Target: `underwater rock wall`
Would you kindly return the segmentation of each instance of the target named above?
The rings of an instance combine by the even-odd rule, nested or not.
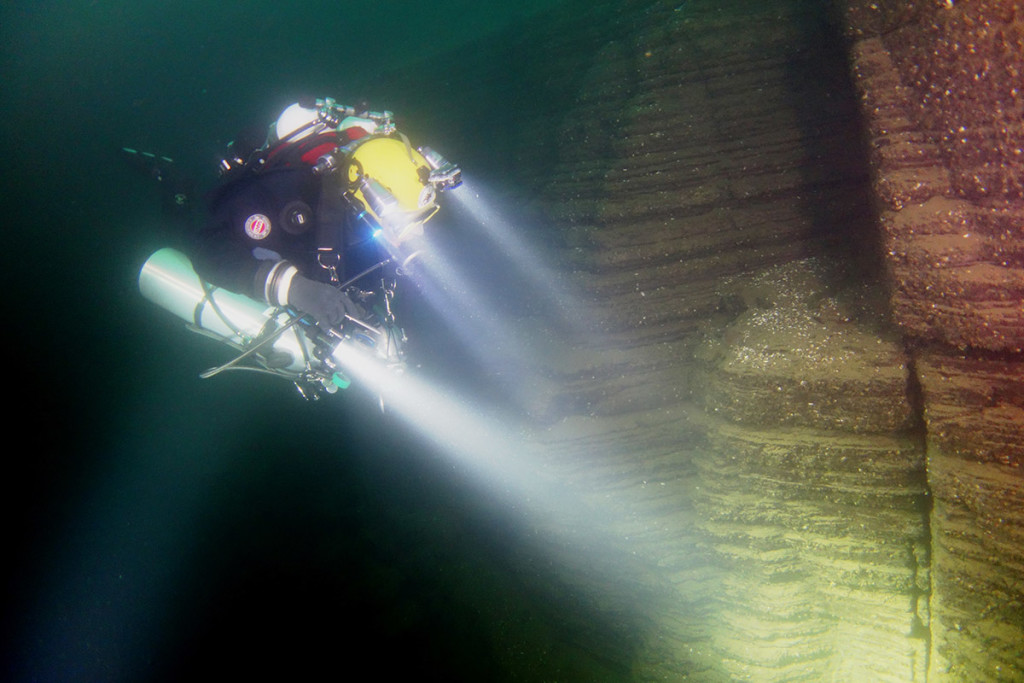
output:
[[[866,159],[861,155],[858,114],[840,45],[831,46],[825,13],[804,3],[690,2],[644,4],[594,53],[560,128],[558,162],[545,187],[548,209],[564,241],[564,260],[586,297],[593,329],[547,369],[560,389],[554,424],[538,437],[557,455],[551,469],[578,485],[595,507],[620,514],[613,526],[633,554],[652,568],[647,577],[661,591],[632,664],[633,680],[925,680],[928,651],[928,534],[923,446],[918,412],[911,399],[909,364],[900,339],[886,324],[884,292],[868,273],[880,265]]]
[[[972,2],[850,2],[846,14],[853,42],[852,59],[867,118],[892,288],[892,311],[910,341],[927,424],[928,481],[933,498],[932,529],[931,680],[1017,680],[1024,677],[1024,473],[1021,469],[1024,434],[1024,102],[1020,75],[1024,65],[1024,4],[979,0]]]
[[[395,74],[386,87],[425,103],[422,73],[444,73],[446,110],[420,113],[424,128],[453,131],[451,157],[504,182],[523,219],[516,228],[544,245],[581,295],[586,332],[556,340],[545,322],[525,317],[518,326],[522,337],[550,340],[530,356],[547,381],[530,388],[545,397],[531,439],[548,453],[545,475],[572,488],[594,513],[588,520],[556,519],[543,531],[550,570],[562,575],[549,589],[579,588],[589,610],[630,631],[628,638],[586,637],[567,648],[577,662],[591,653],[608,680],[995,680],[1022,677],[1024,505],[1020,467],[1024,406],[1022,274],[1020,114],[1014,74],[1023,46],[1015,3],[705,0],[565,3],[515,33],[495,36],[459,54]],[[574,550],[586,524],[602,526],[608,556],[628,558],[621,565],[581,562]],[[528,673],[568,671],[538,649]],[[548,617],[573,623],[572,613]]]
[[[548,430],[563,457],[573,453],[567,433],[592,444],[572,465],[560,464],[595,491],[594,504],[621,505],[634,552],[648,560],[676,591],[669,614],[652,615],[645,648],[632,664],[636,681],[681,678],[740,680],[924,680],[927,666],[928,540],[923,444],[902,340],[885,323],[884,292],[868,273],[879,264],[866,160],[861,154],[857,110],[840,47],[831,52],[825,14],[803,3],[691,2],[661,9],[656,19],[603,46],[586,73],[577,103],[562,126],[560,161],[547,193],[566,242],[566,256],[591,304],[594,334],[575,347],[573,372],[552,368],[563,390],[563,421]],[[594,457],[613,442],[597,437],[617,424],[614,456]]]
[[[815,680],[923,681],[927,662],[928,533],[924,512],[925,482],[923,449],[915,431],[915,415],[907,397],[908,369],[902,343],[861,309],[855,293],[834,290],[827,282],[826,265],[816,259],[786,264],[726,285],[727,296],[740,296],[751,305],[698,350],[709,447],[695,458],[701,477],[695,500],[701,515],[699,522],[726,577],[712,614],[719,652],[733,679],[764,681]]]

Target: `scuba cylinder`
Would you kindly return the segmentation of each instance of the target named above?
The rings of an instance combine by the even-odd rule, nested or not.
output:
[[[207,378],[226,370],[249,370],[273,375],[292,381],[304,398],[316,398],[322,392],[333,393],[350,385],[336,356],[341,346],[355,350],[357,356],[367,362],[378,362],[398,373],[404,368],[404,335],[391,319],[378,322],[347,317],[341,328],[324,331],[289,309],[261,303],[249,297],[211,286],[198,276],[186,255],[172,248],[163,248],[151,255],[140,270],[139,285],[142,295],[186,322],[190,329],[227,344],[241,353],[232,361],[202,373],[200,377]]]
[[[183,253],[171,248],[162,248],[149,257],[140,271],[139,286],[143,296],[185,321],[193,329],[239,349],[246,349],[291,321],[282,309],[259,303],[251,298],[208,285],[196,274],[190,261]],[[265,363],[278,373],[300,376],[306,370],[313,353],[312,343],[299,329],[293,328],[276,335],[271,343],[266,343],[260,353]]]

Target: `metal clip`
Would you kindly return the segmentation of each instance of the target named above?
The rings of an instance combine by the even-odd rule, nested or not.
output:
[[[334,248],[322,247],[318,249],[317,258],[318,265],[330,274],[330,280],[332,284],[338,284],[340,281],[338,271],[341,264],[341,256]]]

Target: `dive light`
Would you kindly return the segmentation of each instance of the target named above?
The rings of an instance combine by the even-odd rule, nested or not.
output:
[[[414,234],[419,226],[422,218],[415,213],[404,210],[399,200],[378,181],[367,176],[363,176],[359,183],[359,189],[369,208],[376,218],[384,237],[393,245],[397,246]]]
[[[432,168],[428,181],[434,185],[440,190],[453,189],[462,184],[461,169],[428,146],[424,146],[417,149]]]
[[[392,194],[378,181],[367,176],[363,176],[360,181],[359,187],[368,203],[370,208],[382,222],[386,222],[396,212],[401,212],[401,207],[397,198]]]

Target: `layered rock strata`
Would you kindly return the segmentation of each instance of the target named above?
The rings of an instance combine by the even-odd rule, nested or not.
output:
[[[1021,350],[1020,117],[1014,67],[1022,61],[1017,3],[835,0],[830,17],[823,3],[690,0],[685,2],[632,1],[564,4],[520,33],[488,40],[449,63],[425,65],[453,88],[433,128],[453,130],[454,157],[483,171],[492,157],[521,218],[544,213],[550,220],[516,223],[521,232],[555,248],[553,257],[579,294],[585,329],[566,339],[523,317],[518,332],[541,343],[530,349],[531,372],[545,375],[543,423],[528,436],[545,454],[544,475],[569,486],[591,518],[554,520],[545,528],[558,585],[589,586],[593,611],[637,630],[627,646],[596,645],[611,670],[630,680],[995,680],[1022,676],[1021,439]],[[572,557],[584,520],[607,553],[625,553],[622,572]],[[421,103],[420,71],[410,70],[387,83]],[[631,605],[618,581],[639,584],[658,599]],[[844,44],[831,16],[843,17],[858,90],[852,89]]]
[[[649,2],[644,21],[623,16],[583,73],[574,105],[560,125],[558,160],[544,184],[547,207],[564,242],[563,262],[571,269],[590,314],[590,328],[565,351],[537,356],[557,388],[552,427],[536,437],[550,452],[549,471],[575,484],[576,495],[602,513],[593,518],[650,568],[644,579],[658,589],[660,609],[651,611],[631,668],[635,681],[695,677],[702,680],[923,680],[927,664],[928,547],[922,446],[904,351],[865,292],[838,289],[836,261],[845,260],[853,271],[871,265],[875,225],[865,160],[860,156],[858,118],[841,53],[827,51],[822,14],[795,2],[771,6],[692,2],[678,7]]]
[[[1016,680],[1024,677],[1024,574],[1021,445],[1024,441],[1024,231],[1024,152],[1020,71],[1024,58],[1024,8],[1018,2],[849,3],[847,16],[854,41],[852,59],[867,118],[893,290],[892,309],[896,320],[916,347],[913,357],[926,421],[929,482],[934,499],[932,522],[933,578],[931,680]]]
[[[908,366],[899,339],[881,332],[856,293],[834,292],[819,261],[802,261],[781,266],[732,285],[726,296],[750,302],[750,306],[703,344],[698,354],[708,448],[695,458],[701,476],[695,499],[705,533],[724,576],[713,617],[713,643],[734,680],[924,680],[927,661],[928,543],[923,449],[914,429],[914,414],[907,397]]]
[[[665,672],[728,680],[923,680],[927,669],[929,564],[923,450],[904,349],[873,304],[876,293],[835,289],[839,253],[853,269],[872,262],[874,216],[858,145],[857,118],[839,74],[821,62],[818,16],[795,3],[769,8],[688,2],[684,11],[598,52],[562,137],[563,151],[548,190],[578,279],[594,308],[595,334],[575,346],[571,365],[552,368],[567,398],[560,405],[583,415],[569,420],[596,431],[648,410],[675,415],[681,426],[676,448],[661,456],[675,475],[657,482],[660,505],[640,506],[638,501],[658,496],[637,485],[631,510],[633,547],[672,578],[678,614],[700,614],[700,628],[690,619],[653,619],[636,678],[656,680]],[[607,468],[582,454],[572,469],[596,467],[592,488],[614,499],[626,480],[642,480],[651,434],[633,434]],[[660,522],[653,512],[693,526],[696,534]],[[679,538],[701,551],[678,560]],[[649,430],[665,429],[665,421],[647,421]],[[574,452],[559,439],[561,455]]]

